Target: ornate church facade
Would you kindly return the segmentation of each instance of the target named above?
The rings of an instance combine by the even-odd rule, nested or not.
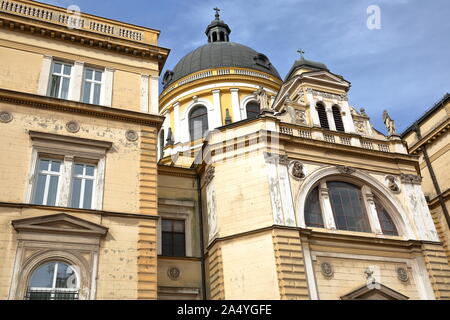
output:
[[[206,28],[205,44],[185,56],[162,76],[162,91],[159,95],[158,80],[170,50],[158,46],[159,31],[81,13],[72,16],[64,9],[30,0],[0,1],[0,217],[0,299],[312,299],[412,299],[429,300],[450,298],[450,273],[446,231],[436,227],[421,186],[419,156],[410,154],[387,111],[384,116],[388,137],[374,129],[364,109],[358,110],[348,99],[351,82],[329,70],[325,64],[300,58],[283,79],[266,55],[241,44],[231,42],[231,29],[218,15]]]

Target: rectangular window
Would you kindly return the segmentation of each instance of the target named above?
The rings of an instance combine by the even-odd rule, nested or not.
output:
[[[162,255],[165,256],[182,257],[186,256],[185,230],[185,220],[180,220],[162,219]]]
[[[96,166],[78,163],[75,163],[73,169],[72,190],[71,203],[71,207],[77,208],[88,209],[92,209],[93,207],[94,191],[96,171]]]
[[[90,68],[85,68],[84,77],[83,91],[82,98],[82,102],[92,104],[100,105],[101,101],[102,92],[103,86],[103,72],[104,71]]]
[[[44,159],[40,158],[38,162],[37,174],[35,183],[33,203],[35,204],[42,205],[55,206],[57,201],[57,197],[61,168],[61,161],[57,160],[48,159]]]
[[[52,69],[52,73],[50,81],[49,96],[61,99],[68,99],[72,70],[72,65],[66,63],[54,61]]]

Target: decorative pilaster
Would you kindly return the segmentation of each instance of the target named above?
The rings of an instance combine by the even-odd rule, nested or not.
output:
[[[158,111],[159,103],[158,99],[159,95],[159,77],[157,76],[151,76],[150,79],[150,108],[149,106],[150,113],[155,114],[159,114],[159,109]]]
[[[141,112],[145,113],[149,113],[149,80],[150,76],[145,74],[144,73],[141,77],[140,97],[140,108]]]
[[[46,96],[48,91],[49,79],[50,79],[53,56],[44,55],[43,57],[41,71],[39,78],[38,89],[38,94],[41,95]]]
[[[74,63],[74,67],[72,72],[72,79],[70,83],[71,89],[69,91],[70,97],[69,95],[69,100],[77,101],[81,101],[81,97],[83,81],[84,63],[82,62],[78,62],[78,61]]]
[[[108,107],[112,107],[112,102],[114,75],[115,70],[110,68],[106,68],[105,71],[105,81],[104,98],[103,105]]]

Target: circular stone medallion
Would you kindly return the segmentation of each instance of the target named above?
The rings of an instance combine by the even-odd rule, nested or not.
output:
[[[6,111],[1,111],[0,114],[0,122],[4,123],[8,123],[12,121],[13,119],[13,117],[11,113]]]
[[[133,130],[128,130],[125,135],[126,135],[127,140],[128,140],[132,142],[133,142],[137,141],[139,137],[137,132]]]
[[[74,121],[70,121],[66,123],[66,128],[68,132],[72,133],[76,133],[80,130],[80,126],[78,122]]]

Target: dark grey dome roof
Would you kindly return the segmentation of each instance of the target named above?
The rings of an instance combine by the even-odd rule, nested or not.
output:
[[[238,67],[247,68],[268,73],[281,80],[279,73],[266,56],[246,46],[232,42],[212,42],[200,47],[188,54],[178,62],[173,71],[167,71],[164,77],[164,87],[190,74],[207,69],[223,67]]]

